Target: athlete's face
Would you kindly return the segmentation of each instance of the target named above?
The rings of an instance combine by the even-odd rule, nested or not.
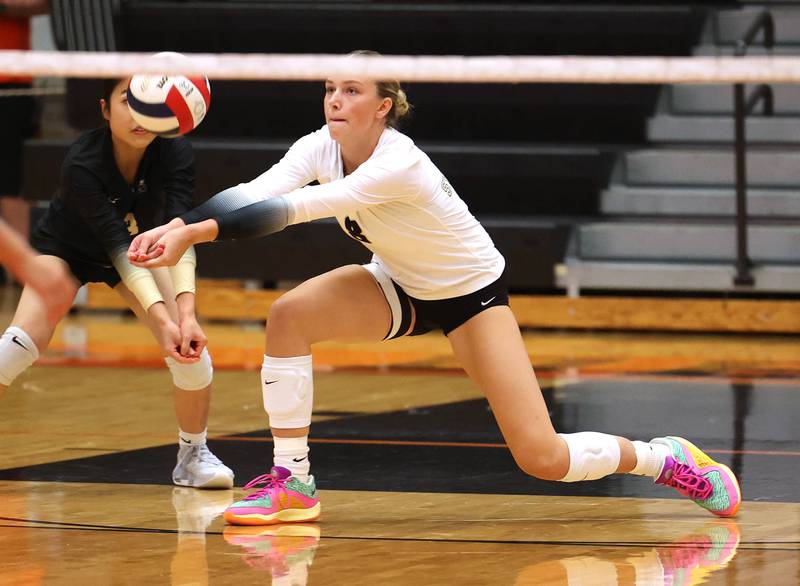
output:
[[[101,110],[104,118],[108,121],[111,132],[115,139],[135,149],[144,149],[155,139],[155,135],[141,128],[132,118],[127,103],[127,88],[129,79],[120,81],[114,88],[107,103],[104,99],[100,99]]]
[[[362,137],[369,137],[376,130],[382,130],[385,126],[386,117],[392,106],[391,98],[383,98],[378,95],[376,84],[372,81],[338,77],[327,79],[325,83],[324,111],[327,124],[331,135],[334,140],[356,140]]]

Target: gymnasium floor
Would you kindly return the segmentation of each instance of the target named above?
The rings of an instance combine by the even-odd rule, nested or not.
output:
[[[433,335],[375,345],[320,345],[314,352],[317,370],[311,460],[322,493],[323,515],[317,524],[252,529],[225,526],[218,514],[242,491],[199,491],[171,486],[175,432],[168,376],[146,331],[127,317],[83,312],[63,323],[40,365],[23,374],[0,401],[0,584],[251,584],[300,585],[353,584],[748,584],[800,584],[800,425],[800,345],[796,337],[532,332],[525,339],[559,431],[596,430],[642,439],[670,433],[687,436],[739,473],[746,501],[735,520],[719,520],[669,490],[637,477],[615,477],[591,483],[562,484],[537,481],[516,470],[483,400],[469,380],[456,369],[444,337]],[[260,324],[227,323],[206,327],[217,371],[209,430],[213,450],[236,472],[238,486],[265,470],[271,455],[256,372],[261,360],[263,331]],[[14,300],[5,297],[0,326],[6,327]]]

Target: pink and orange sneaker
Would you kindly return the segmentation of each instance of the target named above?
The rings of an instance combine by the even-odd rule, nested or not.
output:
[[[668,457],[656,483],[670,486],[719,517],[730,517],[736,514],[741,503],[741,492],[738,481],[732,471],[726,466],[715,461],[686,439],[670,436],[652,439],[652,443],[663,444],[670,448],[672,456]]]
[[[309,482],[305,483],[292,476],[289,469],[277,466],[272,468],[270,473],[262,475],[250,481],[244,488],[247,489],[261,487],[241,500],[230,505],[224,512],[224,521],[236,525],[267,525],[290,522],[307,522],[319,518],[321,508],[313,477],[309,477]]]

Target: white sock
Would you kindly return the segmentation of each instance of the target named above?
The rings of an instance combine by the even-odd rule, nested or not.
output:
[[[205,445],[207,440],[207,429],[206,429],[199,433],[189,433],[182,430],[179,430],[178,442],[180,446],[186,446]]]
[[[308,435],[305,436],[292,438],[273,437],[274,445],[274,465],[283,467],[291,470],[293,476],[304,483],[308,482],[310,468],[308,440]]]
[[[636,453],[637,463],[633,470],[629,474],[648,476],[656,479],[660,474],[662,470],[667,456],[671,454],[668,446],[661,444],[656,444],[639,441],[632,441]]]

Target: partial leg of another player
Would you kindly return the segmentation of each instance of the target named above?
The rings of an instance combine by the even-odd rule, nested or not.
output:
[[[0,335],[0,396],[13,381],[18,376],[38,359],[41,352],[45,350],[52,337],[56,323],[50,323],[47,318],[49,311],[45,303],[32,287],[25,286],[10,326]],[[69,271],[68,265],[60,258],[48,255],[43,255],[36,258],[37,270],[43,271],[64,270]],[[64,303],[62,315],[56,316],[60,321],[70,308]]]
[[[516,321],[509,307],[492,307],[478,314],[451,332],[448,336],[456,356],[471,378],[476,381],[487,398],[511,452],[522,470],[535,477],[566,482],[598,479],[614,473],[629,473],[651,477],[658,483],[673,487],[716,515],[733,516],[739,508],[741,496],[737,480],[727,466],[717,463],[685,439],[676,437],[657,438],[649,442],[632,442],[624,438],[596,432],[557,434],[552,425]]]
[[[264,405],[269,417],[274,443],[274,466],[270,472],[251,481],[245,488],[258,489],[243,500],[233,504],[224,515],[229,524],[262,525],[290,521],[309,521],[319,517],[320,507],[309,462],[308,435],[313,405],[313,381],[311,347],[313,343],[326,340],[351,341],[378,341],[383,339],[389,330],[391,314],[388,304],[379,286],[367,270],[360,266],[353,265],[339,268],[309,280],[283,295],[270,309],[266,331],[266,352],[261,374]]]
[[[165,359],[172,376],[174,391],[173,395],[176,417],[179,425],[177,462],[173,474],[173,481],[176,485],[200,488],[232,488],[234,475],[233,471],[222,463],[210,450],[206,444],[207,426],[213,370],[210,356],[205,349],[199,361],[191,364],[180,364],[170,358]],[[178,314],[168,269],[154,269],[153,274],[173,319],[177,324]],[[154,324],[135,297],[121,282],[115,289],[143,323],[148,326],[156,339],[158,339],[158,326]]]

